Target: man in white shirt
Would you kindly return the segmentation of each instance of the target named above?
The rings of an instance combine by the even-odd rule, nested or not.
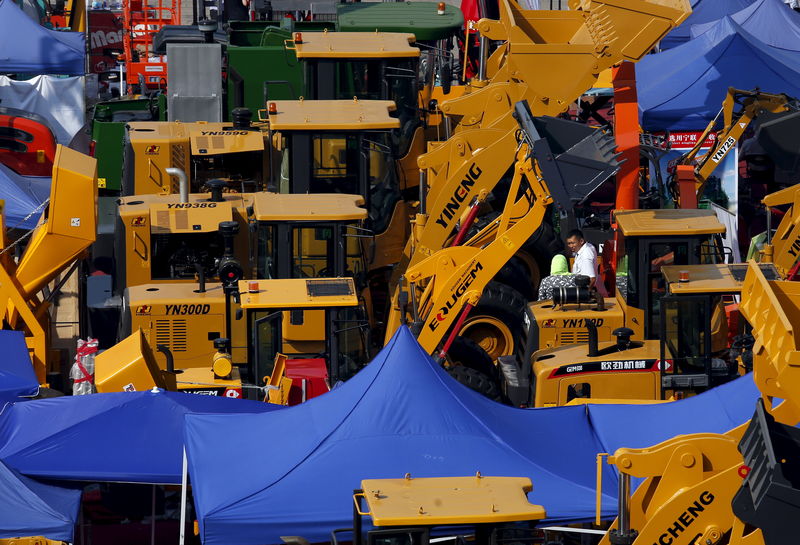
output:
[[[579,229],[574,229],[568,233],[566,241],[567,246],[574,255],[574,260],[572,268],[572,273],[578,275],[582,275],[590,277],[590,287],[596,287],[601,294],[605,296],[606,291],[601,283],[597,284],[597,252],[594,245],[585,241],[583,233]]]

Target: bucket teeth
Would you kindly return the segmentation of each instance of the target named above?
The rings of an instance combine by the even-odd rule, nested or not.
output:
[[[595,49],[598,54],[605,54],[612,44],[618,40],[618,35],[614,27],[612,19],[605,8],[586,13],[585,24],[588,32],[595,45]]]

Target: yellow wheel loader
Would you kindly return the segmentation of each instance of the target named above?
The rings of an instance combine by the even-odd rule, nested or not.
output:
[[[673,265],[663,267],[661,272],[666,291],[659,303],[659,330],[652,340],[632,340],[633,329],[618,325],[611,333],[617,340],[610,342],[598,342],[600,328],[605,325],[602,318],[585,318],[586,343],[536,351],[531,356],[531,404],[538,407],[555,406],[592,400],[648,400],[675,399],[707,389],[730,380],[749,370],[742,367],[735,350],[730,350],[730,335],[725,305],[734,304],[741,295],[747,264]],[[762,274],[771,279],[779,278],[777,271],[771,264],[760,264]]]
[[[130,288],[129,299],[133,305],[124,309],[126,323],[133,326],[131,335],[96,358],[96,384],[99,391],[144,390],[155,386],[191,392],[262,399],[265,382],[272,374],[279,354],[298,359],[319,361],[326,370],[325,382],[330,386],[353,375],[368,358],[367,325],[362,313],[353,280],[349,278],[278,279],[276,280],[244,280],[198,287],[190,284],[167,286],[144,285]]]
[[[795,426],[800,420],[800,406],[796,397],[796,362],[799,347],[794,329],[800,321],[800,284],[783,280],[769,280],[755,262],[750,262],[742,290],[741,311],[752,326],[756,343],[754,349],[754,380],[762,395],[750,421],[724,434],[696,434],[676,437],[653,447],[637,449],[620,448],[608,460],[620,474],[621,488],[619,517],[601,543],[688,545],[698,543],[717,545],[774,545],[793,542],[796,517],[800,503],[800,489],[794,476],[800,457],[800,441]],[[629,485],[631,476],[646,479],[631,496]]]

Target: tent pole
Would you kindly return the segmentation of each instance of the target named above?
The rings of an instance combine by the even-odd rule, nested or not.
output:
[[[185,541],[186,508],[187,506],[187,491],[188,469],[188,464],[185,446],[183,452],[182,482],[181,483],[181,505],[180,524],[179,545],[184,545]]]
[[[155,545],[155,532],[156,528],[155,524],[156,508],[156,486],[154,483],[152,486],[151,509],[151,545]]]

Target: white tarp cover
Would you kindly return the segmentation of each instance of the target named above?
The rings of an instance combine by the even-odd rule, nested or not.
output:
[[[0,106],[18,109],[39,114],[47,120],[59,144],[68,145],[76,133],[83,127],[85,115],[84,84],[84,76],[60,77],[42,75],[23,81],[13,80],[6,76],[0,76]]]

